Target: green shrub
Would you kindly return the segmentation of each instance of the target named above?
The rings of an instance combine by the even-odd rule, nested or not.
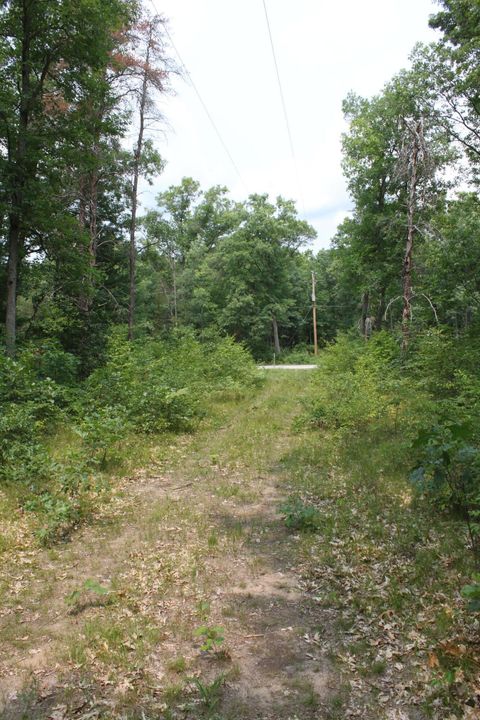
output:
[[[196,629],[194,633],[195,636],[201,638],[202,642],[200,649],[204,652],[209,652],[220,646],[224,641],[224,628],[217,626],[211,626],[203,625]]]
[[[49,379],[61,385],[73,385],[77,380],[80,360],[70,353],[64,351],[58,341],[51,339],[46,339],[40,342],[33,343],[26,347],[21,353],[19,361],[26,368],[32,371],[37,378],[41,380]]]
[[[225,389],[241,389],[254,382],[258,375],[254,363],[246,350],[229,338],[201,344],[189,331],[173,333],[169,340],[144,343],[128,343],[114,336],[110,344],[107,365],[93,373],[86,384],[87,394],[87,412],[90,416],[101,408],[111,414],[114,408],[120,408],[120,412],[135,430],[146,433],[160,432],[165,430],[180,431],[191,429],[196,419],[203,414],[204,400],[214,391]]]
[[[81,437],[89,455],[89,459],[99,464],[103,467],[107,460],[108,453],[113,453],[120,442],[127,434],[131,428],[127,419],[124,408],[107,406],[96,410],[92,410],[87,416],[86,414],[80,424],[76,427],[76,431]]]
[[[91,512],[94,492],[91,470],[104,470],[108,462],[121,455],[120,446],[133,432],[149,434],[191,430],[206,410],[208,398],[214,392],[229,389],[240,390],[257,381],[258,373],[248,352],[229,338],[211,338],[201,344],[190,330],[175,331],[165,340],[127,342],[120,328],[111,334],[105,366],[97,369],[84,383],[74,382],[77,370],[76,360],[52,341],[27,347],[16,361],[0,357],[0,480],[16,494],[19,504],[36,515],[39,527],[38,535],[43,544],[64,537]],[[61,422],[81,439],[80,447],[58,460],[50,449]]]
[[[479,448],[470,444],[471,430],[468,424],[459,425],[451,420],[444,420],[420,432],[413,446],[418,455],[418,463],[411,473],[410,478],[415,487],[435,506],[443,512],[451,512],[461,517],[467,524],[472,549],[477,555],[480,551],[480,452]]]
[[[43,378],[39,376],[28,362],[16,361],[0,356],[0,404],[11,402],[31,402],[43,409],[45,415],[49,414],[54,408],[65,404],[65,390],[49,377]]]
[[[476,612],[480,611],[480,573],[475,573],[472,578],[473,582],[472,584],[464,586],[461,592],[463,597],[467,598],[468,604],[468,609],[472,612]]]
[[[317,362],[318,358],[314,353],[312,347],[305,344],[299,344],[293,348],[285,350],[278,356],[276,356],[275,360],[277,364],[313,364]]]
[[[308,410],[308,417],[313,424],[331,428],[359,428],[385,416],[394,409],[400,392],[401,384],[397,369],[399,351],[394,339],[386,333],[378,333],[368,342],[350,339],[347,335],[340,335],[336,342],[321,353],[319,361],[319,372],[314,375],[312,391],[313,397]]]
[[[261,377],[251,356],[244,346],[236,342],[230,337],[225,337],[211,342],[205,346],[205,374],[206,382],[215,390],[243,390],[248,387],[258,385]]]

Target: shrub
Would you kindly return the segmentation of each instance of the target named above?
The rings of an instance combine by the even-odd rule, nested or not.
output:
[[[127,343],[117,337],[112,337],[106,366],[94,372],[86,383],[88,415],[100,410],[119,408],[128,423],[139,432],[153,433],[165,430],[180,431],[191,429],[196,418],[202,415],[204,398],[214,391],[224,389],[240,389],[253,383],[258,374],[252,360],[247,351],[229,338],[201,344],[190,331],[175,332],[167,341],[151,341],[147,344]]]
[[[480,449],[468,442],[472,432],[468,424],[460,425],[445,419],[421,431],[413,445],[418,454],[418,462],[410,476],[411,481],[422,494],[434,505],[442,511],[448,511],[460,516],[467,524],[472,549],[477,555],[480,551]]]
[[[364,426],[384,416],[395,407],[401,384],[397,369],[399,351],[394,339],[386,333],[378,333],[368,342],[351,339],[344,335],[340,335],[337,341],[322,352],[319,361],[319,371],[315,375],[313,382],[313,399],[309,408],[309,419],[313,424],[333,428],[348,428],[353,429]]]
[[[480,573],[475,573],[472,578],[473,582],[472,584],[464,586],[461,592],[463,597],[467,598],[468,604],[468,609],[472,612],[476,612],[480,611]]]
[[[207,383],[217,390],[243,390],[247,387],[257,385],[260,381],[260,375],[250,354],[245,347],[235,341],[229,337],[214,340],[205,346],[205,374]]]
[[[49,379],[61,385],[72,385],[76,382],[80,363],[79,359],[70,353],[64,351],[59,342],[52,339],[46,339],[40,342],[33,343],[26,347],[22,352],[20,356],[20,362],[26,368],[32,371],[37,378],[41,380]]]
[[[130,428],[124,409],[117,407],[106,406],[97,410],[92,410],[90,414],[86,415],[76,429],[89,453],[91,461],[98,462],[102,468],[107,460],[107,454],[114,451],[115,447],[125,436]]]

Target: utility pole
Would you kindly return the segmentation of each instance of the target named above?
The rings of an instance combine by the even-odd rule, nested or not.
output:
[[[317,355],[318,353],[317,325],[316,310],[316,276],[314,271],[312,271],[312,296],[311,294],[313,313],[313,323],[314,345],[314,354]]]

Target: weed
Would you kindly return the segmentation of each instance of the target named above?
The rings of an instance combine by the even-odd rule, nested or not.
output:
[[[384,660],[375,660],[371,665],[369,669],[371,674],[374,675],[380,675],[384,674],[387,667],[387,662]]]
[[[326,716],[330,720],[342,720],[345,716],[345,709],[348,699],[349,693],[349,689],[347,685],[342,685],[337,693],[336,693],[330,698]]]
[[[183,696],[184,689],[184,685],[181,683],[175,683],[165,687],[163,693],[163,699],[168,703],[172,703],[176,701]]]
[[[292,530],[298,530],[308,532],[318,532],[320,525],[320,515],[317,509],[310,505],[306,505],[303,501],[298,498],[294,498],[283,504],[280,508],[286,527]]]
[[[208,652],[220,646],[224,641],[224,632],[223,628],[216,626],[211,626],[203,625],[195,630],[194,635],[202,639],[201,651]]]
[[[472,612],[476,612],[480,611],[480,573],[475,573],[473,576],[473,583],[462,588],[462,596],[468,600],[468,609]]]
[[[168,662],[167,667],[169,671],[179,674],[184,672],[187,668],[187,662],[183,656],[180,656]]]
[[[226,677],[225,673],[220,673],[211,683],[204,683],[198,678],[192,678],[191,682],[199,692],[200,698],[203,704],[209,711],[213,711],[219,704],[221,697],[221,691],[226,681]]]
[[[66,604],[72,608],[72,610],[76,610],[80,609],[82,605],[81,601],[87,593],[92,593],[99,597],[104,597],[109,596],[110,590],[106,588],[93,579],[87,579],[80,588],[75,589],[66,596],[65,599]]]
[[[210,611],[210,604],[208,601],[202,600],[197,603],[196,609],[200,617],[203,621],[206,621],[209,615]]]
[[[218,538],[216,534],[215,533],[211,533],[208,537],[207,541],[209,549],[210,548],[214,548],[218,546]]]

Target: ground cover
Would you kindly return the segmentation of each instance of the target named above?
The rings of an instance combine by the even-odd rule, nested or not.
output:
[[[473,569],[462,523],[440,516],[433,521],[406,481],[407,449],[390,427],[369,424],[364,433],[315,427],[298,421],[312,392],[310,373],[281,371],[268,376],[263,387],[217,399],[196,433],[154,441],[141,459],[144,468],[120,482],[111,502],[67,543],[44,550],[29,544],[24,533],[22,550],[9,549],[4,569],[0,640],[3,650],[0,670],[4,720],[86,718],[259,720],[362,717],[388,720],[477,717],[478,623],[467,611],[459,591]]]

